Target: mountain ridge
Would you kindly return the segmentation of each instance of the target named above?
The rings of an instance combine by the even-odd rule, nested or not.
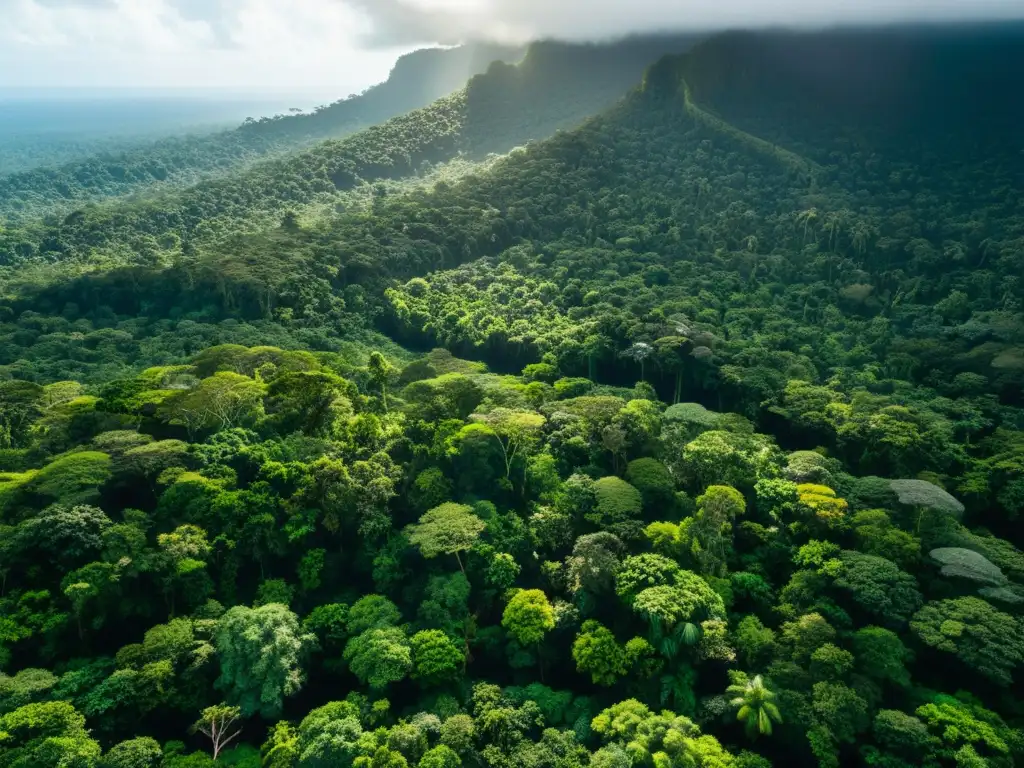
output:
[[[301,151],[327,139],[347,136],[425,106],[465,87],[470,79],[486,72],[494,62],[522,62],[524,71],[533,72],[547,68],[553,81],[565,77],[564,73],[583,66],[593,67],[597,79],[615,80],[608,88],[624,92],[658,52],[671,52],[687,48],[696,38],[685,34],[633,38],[602,44],[572,44],[544,40],[519,48],[477,42],[450,49],[424,49],[401,56],[386,81],[360,94],[308,113],[248,121],[236,129],[194,139],[169,139],[125,153],[107,153],[56,168],[41,168],[0,177],[0,216],[21,224],[49,212],[67,212],[76,205],[185,187],[222,176],[264,160]],[[582,79],[577,87],[587,88]]]
[[[15,216],[19,210],[27,210],[28,218],[49,206],[67,206],[104,198],[119,197],[147,190],[181,186],[228,172],[266,158],[295,151],[325,138],[347,135],[430,103],[461,88],[472,75],[485,70],[494,60],[518,60],[526,49],[486,44],[472,44],[452,49],[422,49],[401,56],[383,83],[309,113],[252,119],[235,128],[193,138],[170,138],[123,152],[108,151],[54,168],[41,168],[0,177],[0,215]]]
[[[471,79],[462,90],[431,105],[340,140],[329,140],[286,157],[266,161],[238,174],[208,181],[135,204],[112,201],[39,222],[6,232],[6,250],[0,233],[0,252],[7,250],[6,263],[17,264],[25,259],[62,260],[73,254],[82,257],[108,241],[163,235],[171,225],[178,240],[190,240],[198,223],[258,205],[262,216],[282,212],[288,207],[310,204],[334,190],[346,190],[365,182],[398,179],[418,173],[423,162],[445,162],[462,155],[477,160],[582,121],[620,98],[639,78],[645,66],[657,55],[646,48],[647,42],[632,40],[617,46],[568,46],[552,42],[535,46],[544,62],[528,56],[521,65],[492,64],[486,72]],[[693,40],[685,38],[658,38],[659,45],[685,47]],[[147,244],[140,249],[159,254],[160,249]],[[280,193],[282,185],[292,189],[288,196]],[[78,232],[88,225],[90,232]],[[160,212],[147,220],[153,210]]]

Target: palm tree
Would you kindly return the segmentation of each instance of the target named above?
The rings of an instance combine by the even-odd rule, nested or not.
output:
[[[759,735],[772,735],[773,722],[782,723],[782,718],[777,706],[773,701],[775,694],[766,687],[761,676],[757,675],[745,683],[728,686],[726,693],[734,697],[730,700],[731,706],[738,707],[737,719],[744,724],[748,736],[755,738]]]
[[[816,208],[812,208],[804,211],[797,214],[796,219],[797,223],[803,225],[803,244],[807,243],[809,231],[818,219],[818,212]]]
[[[645,382],[645,360],[655,351],[653,346],[644,342],[638,342],[633,344],[630,348],[623,352],[621,356],[630,358],[639,362],[641,367],[641,380]]]

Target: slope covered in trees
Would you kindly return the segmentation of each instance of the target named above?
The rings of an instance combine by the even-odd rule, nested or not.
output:
[[[65,225],[67,250],[45,252],[91,264],[91,273],[11,284],[3,325],[0,425],[0,765],[357,767],[758,768],[769,765],[1012,766],[1024,760],[1021,700],[1024,543],[1014,523],[1024,508],[1024,422],[1019,147],[993,140],[982,154],[963,124],[905,137],[887,102],[863,101],[837,121],[818,93],[777,77],[783,69],[814,70],[826,51],[845,57],[824,90],[839,105],[856,100],[855,65],[895,50],[944,67],[944,80],[1015,93],[1024,68],[1005,66],[1023,48],[963,29],[953,35],[726,36],[652,66],[636,89],[606,114],[475,169],[404,186],[377,183],[370,201],[183,248],[175,243],[152,261],[96,258],[131,246],[143,221],[178,232],[181,197],[110,230],[94,212]],[[460,96],[368,134],[429,152],[487,152],[500,120],[525,70],[497,66]],[[898,103],[913,114],[938,114],[946,93],[911,68]],[[354,158],[390,173],[365,136]],[[37,268],[38,252],[12,260],[11,276]],[[729,95],[752,76],[751,104]]]
[[[91,157],[0,177],[0,215],[20,220],[52,211],[66,211],[74,205],[153,189],[188,185],[206,177],[217,176],[265,157],[293,151],[326,138],[341,138],[428,104],[460,89],[471,76],[483,72],[493,61],[516,61],[524,55],[524,49],[476,43],[451,49],[423,49],[400,57],[386,82],[308,113],[249,119],[239,127],[209,135],[175,137],[145,145],[94,153]]]
[[[44,217],[0,230],[0,263],[19,267],[28,263],[151,262],[166,260],[229,233],[265,226],[268,216],[276,223],[284,212],[308,206],[346,207],[345,193],[357,188],[366,193],[369,183],[423,176],[435,165],[463,157],[471,162],[576,125],[618,100],[650,60],[664,51],[686,46],[688,38],[646,38],[635,42],[601,46],[536,43],[517,67],[494,62],[485,74],[473,77],[464,89],[437,102],[341,140],[324,142],[287,158],[261,163],[247,171],[200,183],[186,189],[133,202],[87,205],[65,215]]]
[[[209,135],[169,139],[123,152],[112,151],[53,168],[41,168],[0,177],[0,218],[23,222],[47,213],[66,213],[87,202],[185,186],[254,164],[261,159],[288,154],[327,139],[340,139],[428,105],[463,88],[471,77],[485,72],[496,62],[515,63],[524,59],[524,70],[543,73],[547,92],[497,94],[498,100],[515,100],[521,114],[504,113],[501,120],[522,124],[510,134],[518,139],[547,137],[553,127],[573,127],[580,119],[608,107],[638,79],[646,66],[662,54],[682,51],[692,43],[690,37],[648,37],[593,46],[538,42],[526,49],[477,44],[448,49],[425,49],[400,57],[388,80],[363,92],[308,113],[250,120],[236,129]],[[497,125],[488,125],[488,150],[507,151],[506,135]],[[533,91],[537,83],[506,84]],[[543,99],[557,93],[557,97],[545,106]],[[534,124],[526,112],[536,113]]]

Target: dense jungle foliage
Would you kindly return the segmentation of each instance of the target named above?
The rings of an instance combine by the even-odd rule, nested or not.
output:
[[[1006,767],[1024,761],[1024,551],[1016,523],[1024,507],[1024,161],[1013,95],[1024,87],[1024,35],[985,29],[722,36],[656,62],[622,101],[574,130],[550,133],[608,103],[600,86],[566,101],[565,47],[536,46],[520,65],[495,64],[456,95],[346,139],[164,197],[85,208],[59,220],[25,221],[0,232],[4,263],[0,350],[0,767],[199,768],[215,763],[272,768],[709,768],[819,765]]]

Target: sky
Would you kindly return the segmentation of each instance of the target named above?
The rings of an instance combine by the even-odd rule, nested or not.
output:
[[[811,26],[872,22],[1007,19],[1024,19],[1023,0],[0,0],[0,88],[72,88],[229,89],[249,92],[323,94],[339,98],[385,79],[398,54],[419,47],[480,38],[517,43],[542,37],[591,41],[631,33],[788,25]]]

